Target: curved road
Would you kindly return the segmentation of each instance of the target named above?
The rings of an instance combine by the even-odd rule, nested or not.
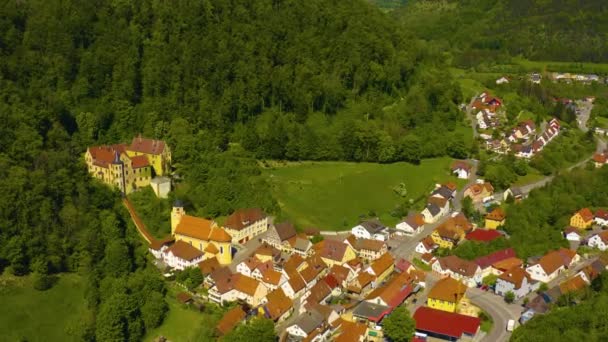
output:
[[[479,307],[492,317],[493,323],[492,330],[483,337],[481,341],[494,342],[499,342],[508,341],[509,337],[511,333],[506,330],[508,320],[512,319],[517,321],[522,311],[522,307],[515,304],[507,304],[503,298],[491,292],[487,292],[476,288],[469,288],[467,291],[467,296],[471,302],[473,304]]]

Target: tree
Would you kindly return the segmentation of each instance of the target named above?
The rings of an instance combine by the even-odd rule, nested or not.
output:
[[[505,302],[511,304],[509,303],[513,303],[515,299],[515,294],[511,291],[507,291],[509,292],[505,293],[504,298]]]
[[[165,302],[164,298],[159,292],[153,292],[147,296],[145,303],[142,307],[141,310],[142,319],[144,323],[146,330],[148,331],[159,326],[162,322],[166,313],[168,309],[167,303]]]
[[[465,215],[465,216],[469,218],[473,216],[475,209],[473,205],[472,198],[468,196],[467,196],[462,199],[462,210]]]
[[[398,342],[409,342],[414,334],[415,330],[415,322],[404,305],[402,305],[397,308],[387,317],[383,321],[383,326],[385,333],[390,339],[391,341]]]

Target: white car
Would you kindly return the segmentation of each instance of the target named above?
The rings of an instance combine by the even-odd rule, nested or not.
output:
[[[512,332],[514,329],[515,325],[515,321],[512,319],[508,320],[508,321],[506,330],[510,332]]]

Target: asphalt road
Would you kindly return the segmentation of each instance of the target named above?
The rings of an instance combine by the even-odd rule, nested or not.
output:
[[[578,109],[577,122],[579,127],[583,132],[587,132],[588,131],[587,122],[590,116],[591,110],[592,112],[593,105],[591,102],[583,101],[578,101],[576,102]]]
[[[471,303],[479,307],[491,316],[494,322],[491,331],[485,335],[481,341],[496,342],[508,341],[509,337],[511,333],[506,330],[508,320],[512,319],[517,321],[522,311],[522,307],[515,304],[507,304],[503,298],[491,292],[487,292],[476,288],[469,288],[467,291],[467,297],[470,299]]]

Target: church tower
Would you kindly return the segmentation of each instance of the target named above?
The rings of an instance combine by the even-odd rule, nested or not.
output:
[[[185,214],[185,211],[183,207],[183,203],[179,200],[176,200],[174,203],[171,215],[171,233],[174,237],[177,225],[180,223],[181,219]]]

